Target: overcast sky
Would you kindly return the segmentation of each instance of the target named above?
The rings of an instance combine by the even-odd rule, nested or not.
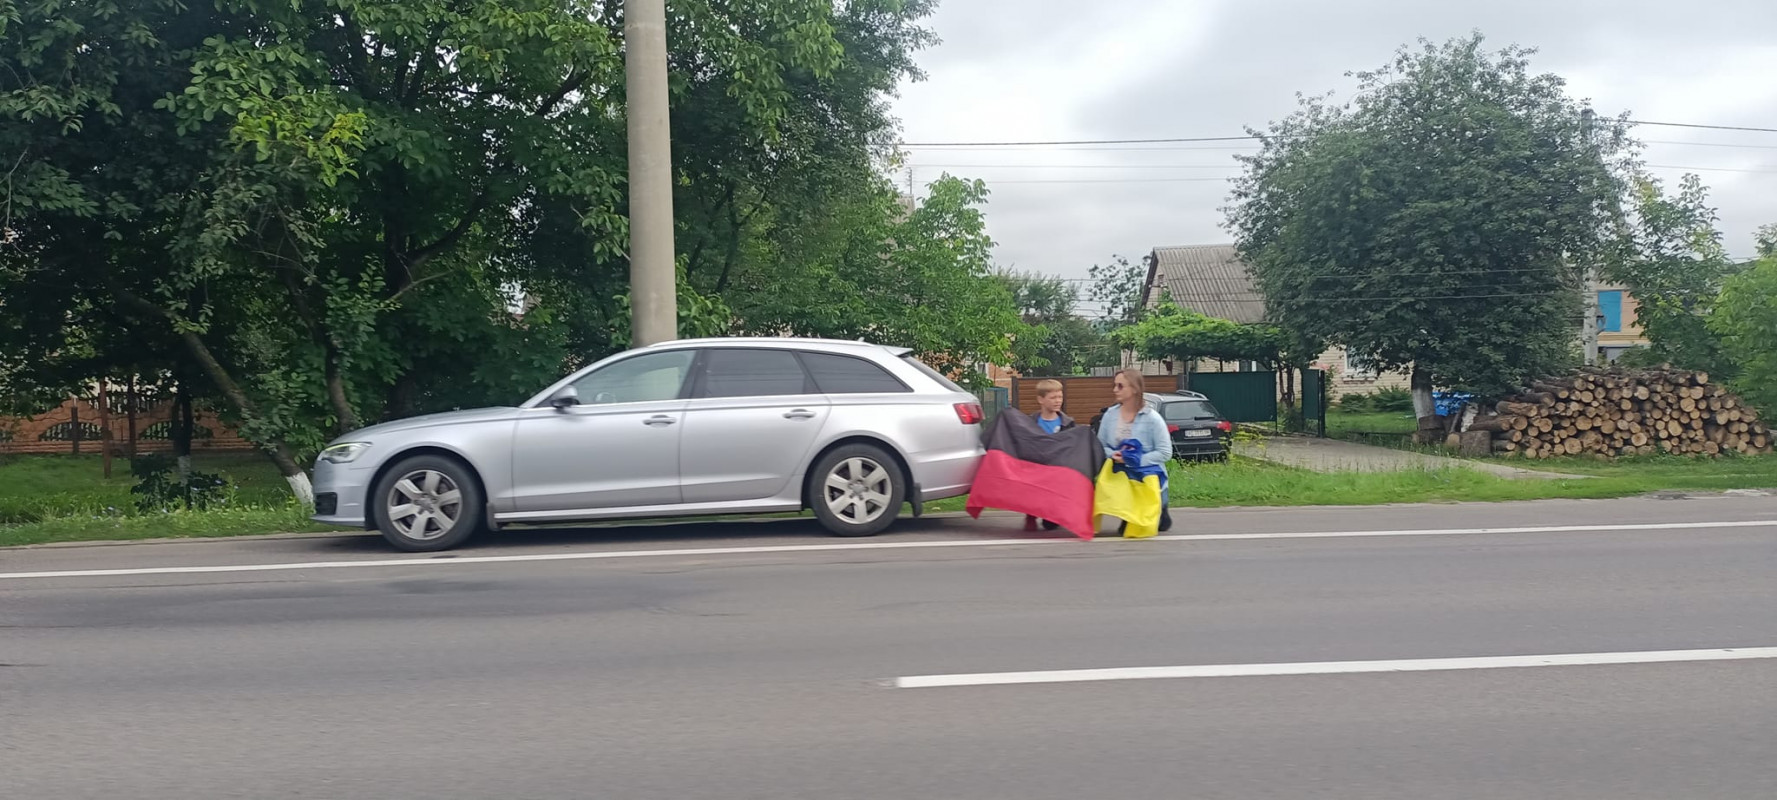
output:
[[[919,57],[928,79],[905,86],[896,104],[908,143],[1235,136],[1292,112],[1296,93],[1349,92],[1348,71],[1372,69],[1390,61],[1396,48],[1421,36],[1440,41],[1479,29],[1495,47],[1513,43],[1539,48],[1532,67],[1568,78],[1570,93],[1607,115],[1629,110],[1639,120],[1777,128],[1777,0],[1095,0],[945,0],[929,24],[944,41]],[[1081,278],[1090,266],[1120,252],[1133,260],[1156,246],[1231,242],[1221,223],[1237,143],[1103,147],[916,148],[909,150],[918,186],[945,172],[988,180],[992,194],[987,216],[1002,267]],[[1750,256],[1754,228],[1777,220],[1777,134],[1641,126],[1648,164],[1693,167],[1710,188],[1732,256]],[[1673,186],[1684,170],[1653,170]]]

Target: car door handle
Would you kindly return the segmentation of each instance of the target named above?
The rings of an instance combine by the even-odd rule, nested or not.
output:
[[[786,419],[801,420],[811,419],[815,417],[816,413],[803,409],[795,409],[783,414]]]
[[[654,426],[662,426],[675,424],[676,420],[669,416],[654,416],[643,421],[645,425]]]

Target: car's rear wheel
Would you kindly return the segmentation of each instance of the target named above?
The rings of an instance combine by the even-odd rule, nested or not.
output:
[[[856,443],[838,448],[819,459],[810,471],[809,502],[817,518],[828,531],[837,536],[854,537],[875,535],[890,526],[899,516],[907,491],[906,481],[897,464],[881,447]]]
[[[485,504],[479,484],[467,468],[455,460],[438,456],[418,456],[398,462],[377,484],[372,494],[375,524],[385,539],[398,549],[410,552],[426,552],[444,550],[458,546],[480,530]]]

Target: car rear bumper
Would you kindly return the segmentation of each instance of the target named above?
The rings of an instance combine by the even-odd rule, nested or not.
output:
[[[1198,458],[1222,455],[1229,451],[1228,444],[1222,437],[1213,436],[1205,438],[1173,438],[1173,454],[1175,458]]]
[[[977,443],[970,447],[950,451],[909,454],[909,465],[914,481],[921,489],[920,494],[922,501],[932,501],[969,494],[972,488],[974,479],[986,450]]]
[[[312,520],[326,525],[361,529],[367,527],[365,501],[374,469],[352,469],[350,465],[334,464],[319,460],[315,465],[312,479],[317,501],[316,513],[311,516]]]

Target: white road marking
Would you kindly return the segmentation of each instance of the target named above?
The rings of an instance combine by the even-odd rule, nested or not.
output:
[[[1002,539],[885,542],[598,551],[585,552],[439,558],[424,556],[390,559],[199,566],[185,566],[0,573],[0,580],[253,572],[384,567],[443,567],[475,564],[732,555],[1009,546],[1083,544],[1076,538]],[[1168,534],[1145,540],[1179,542],[1415,536],[1456,536],[1579,532],[1613,532],[1700,529],[1776,527],[1777,520],[1572,525],[1523,527],[1209,534]]]
[[[914,676],[897,678],[895,688],[925,688],[1183,678],[1197,678],[1439,671],[1561,666],[1640,664],[1777,658],[1777,647],[1687,650],[1394,660],[1174,666]]]

